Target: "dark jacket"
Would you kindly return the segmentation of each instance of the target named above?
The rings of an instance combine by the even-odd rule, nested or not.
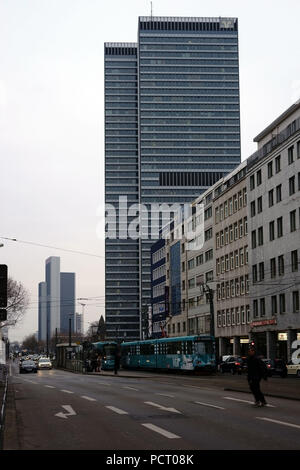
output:
[[[248,380],[260,380],[267,377],[267,370],[266,366],[262,360],[260,359],[255,355],[253,356],[249,356],[247,359],[247,368]]]

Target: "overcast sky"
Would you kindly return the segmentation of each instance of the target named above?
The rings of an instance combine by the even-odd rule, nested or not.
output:
[[[149,16],[150,1],[140,0],[0,0],[0,236],[93,253],[103,258],[71,254],[51,249],[7,241],[4,248],[0,248],[0,262],[9,265],[9,275],[25,284],[30,292],[30,307],[21,324],[10,332],[10,340],[21,340],[24,336],[37,330],[37,318],[38,282],[44,280],[44,261],[49,255],[61,256],[61,271],[76,271],[77,281],[77,297],[99,298],[89,301],[86,308],[85,327],[104,313],[104,242],[97,237],[98,212],[104,201],[104,153],[103,106],[104,90],[103,45],[105,41],[136,42],[138,16]],[[300,96],[299,30],[300,4],[299,0],[211,0],[207,3],[196,0],[153,0],[153,16],[236,16],[239,20],[239,37],[242,161],[257,149],[252,138]]]

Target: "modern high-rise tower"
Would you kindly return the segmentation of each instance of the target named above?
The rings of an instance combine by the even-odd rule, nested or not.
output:
[[[67,334],[69,331],[69,321],[71,318],[71,331],[74,332],[76,323],[75,312],[75,273],[60,273],[60,332]]]
[[[48,339],[55,335],[56,327],[59,332],[60,326],[60,257],[53,256],[46,259],[46,273],[47,299],[47,323]]]
[[[105,201],[116,207],[117,225],[119,221],[119,196],[126,196],[128,205],[139,202],[148,208],[151,203],[186,203],[191,201],[240,163],[240,125],[238,39],[238,22],[236,18],[200,18],[140,17],[138,27],[138,43],[105,43]],[[141,317],[151,300],[151,276],[150,249],[154,239],[119,239],[106,239],[106,329],[108,338],[131,339],[141,337]],[[127,225],[132,220],[133,216],[128,218]]]

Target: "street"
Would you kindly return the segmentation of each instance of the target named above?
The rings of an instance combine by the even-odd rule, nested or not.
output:
[[[81,375],[60,370],[40,371],[36,374],[19,375],[17,365],[11,365],[10,379],[14,389],[16,412],[16,430],[10,423],[10,413],[8,413],[4,441],[4,450],[20,449],[25,450],[128,450],[186,450],[190,449],[205,450],[222,449],[265,450],[300,449],[300,401],[295,401],[271,397],[267,399],[269,406],[262,408],[254,408],[252,395],[246,393],[226,391],[221,387],[214,384],[211,377],[196,377],[192,379],[175,376],[168,377],[148,374],[145,378]]]

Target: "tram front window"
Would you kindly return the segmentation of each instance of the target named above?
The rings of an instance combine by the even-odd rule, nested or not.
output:
[[[212,354],[212,347],[211,343],[202,341],[198,341],[194,343],[195,353],[201,355],[208,354]]]

